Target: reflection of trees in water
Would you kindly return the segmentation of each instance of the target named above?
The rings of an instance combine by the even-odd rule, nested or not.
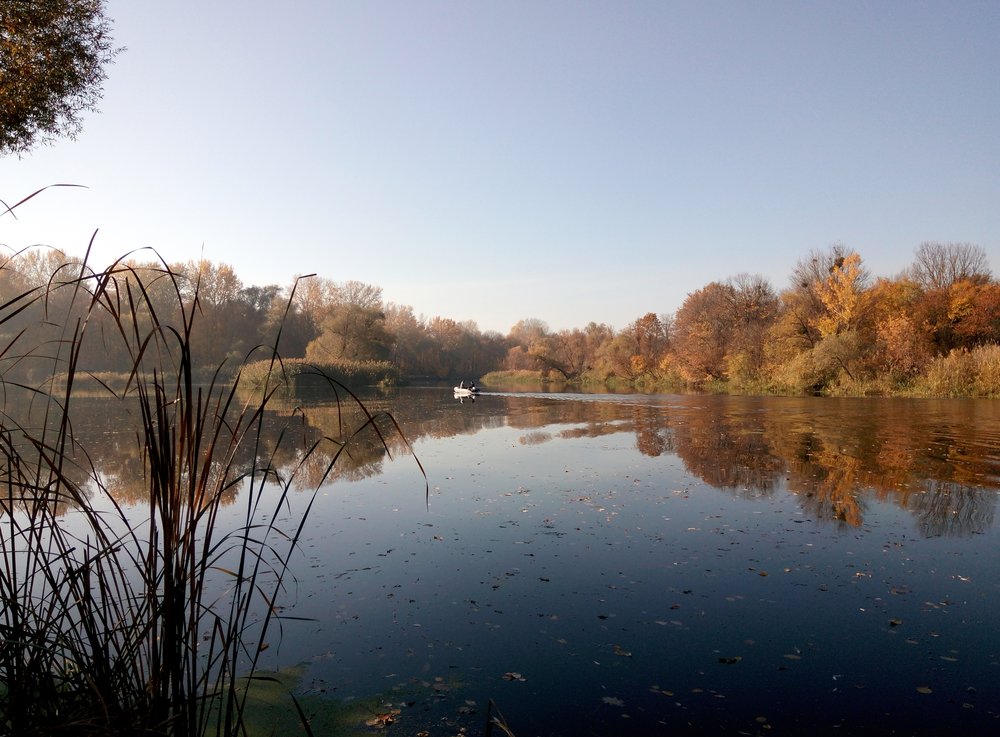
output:
[[[751,498],[771,494],[779,487],[783,466],[759,424],[758,413],[731,413],[721,404],[709,402],[706,406],[673,414],[673,432],[675,452],[691,473],[714,487],[729,490],[739,496]]]
[[[820,446],[811,454],[810,463],[789,466],[788,489],[800,495],[802,509],[818,519],[836,520],[852,527],[860,526],[863,521],[863,493],[860,478],[865,474],[861,462],[858,458],[840,453]]]
[[[676,397],[656,401],[494,395],[472,404],[453,406],[436,391],[410,391],[364,398],[370,412],[390,411],[406,438],[401,437],[386,417],[354,434],[368,419],[359,409],[328,403],[268,410],[258,446],[248,443],[232,450],[233,466],[240,474],[252,468],[254,454],[269,458],[272,471],[283,477],[300,466],[298,481],[304,488],[317,485],[324,476],[331,481],[363,479],[382,473],[389,452],[394,457],[411,453],[409,444],[423,437],[442,438],[506,426],[524,430],[519,442],[526,445],[583,437],[595,438],[625,432],[634,434],[637,450],[648,457],[676,453],[689,472],[711,486],[748,498],[771,495],[783,487],[796,494],[803,509],[812,516],[854,527],[863,524],[866,502],[890,502],[911,510],[924,534],[966,534],[988,528],[994,521],[1000,465],[995,449],[1000,443],[987,428],[997,427],[996,417],[976,417],[975,412],[999,411],[987,403],[925,403],[917,407],[905,401],[724,397]],[[111,491],[124,503],[145,503],[148,495],[137,437],[126,403],[79,399],[75,411],[76,436],[87,451],[71,471],[84,485],[92,462]]]
[[[71,489],[84,498],[92,495],[92,480],[94,473],[90,459],[84,448],[77,443],[68,428],[61,427],[60,417],[43,401],[25,402],[12,401],[7,395],[8,387],[0,382],[0,487],[4,490],[0,497],[0,515],[9,515],[37,508],[43,497],[49,513],[55,516],[63,514],[72,503],[64,490]],[[57,455],[59,461],[58,470],[42,471],[50,468],[49,459]],[[47,487],[39,494],[32,493],[39,485]]]
[[[975,490],[987,478],[996,478],[996,459],[985,453],[954,452],[955,446],[984,448],[989,444],[967,438],[977,428],[962,417],[969,404],[914,403],[907,400],[801,400],[799,409],[769,413],[767,432],[774,440],[775,453],[787,464],[788,488],[801,497],[803,508],[820,518],[836,519],[855,527],[862,523],[867,499],[894,503],[915,513],[925,534],[940,529],[948,534],[967,534],[983,528],[984,520],[992,520],[996,491]],[[957,500],[962,500],[960,514],[954,508]]]
[[[675,453],[675,446],[673,432],[668,423],[668,416],[660,407],[640,406],[633,409],[633,420],[635,424],[636,444],[637,449],[643,454],[650,457],[655,457],[668,453]]]
[[[969,436],[981,425],[996,427],[994,416],[978,424],[975,412],[990,411],[988,403],[910,402],[904,400],[731,397],[702,396],[633,401],[628,398],[492,396],[475,404],[473,412],[438,413],[434,392],[426,393],[423,404],[408,393],[405,402],[390,406],[411,441],[425,434],[441,437],[504,426],[531,430],[520,437],[523,444],[634,432],[637,450],[649,457],[675,453],[690,473],[712,486],[748,498],[771,495],[784,487],[796,494],[804,511],[812,516],[850,526],[861,526],[869,501],[893,503],[913,511],[926,534],[967,534],[992,524],[997,491],[977,488],[1000,479],[1000,463],[993,448],[1000,446],[1000,439],[985,435]]]
[[[260,424],[261,434],[246,437],[237,445],[233,441],[240,433],[235,425],[221,423],[209,474],[227,473],[228,486],[223,499],[224,504],[234,503],[243,484],[239,480],[253,469],[255,458],[268,460],[269,472],[283,479],[296,470],[295,488],[314,488],[324,480],[357,480],[381,474],[387,447],[394,456],[409,453],[408,447],[387,418],[378,414],[372,423],[362,412],[349,410],[345,405],[339,411],[336,406],[267,410]],[[149,492],[136,417],[129,402],[106,399],[78,399],[74,408],[75,437],[96,469],[105,488],[120,504],[147,504]],[[79,474],[82,486],[91,472],[82,467]]]
[[[951,482],[928,480],[925,492],[914,495],[910,506],[917,518],[920,531],[926,536],[947,536],[986,532],[994,523],[998,495],[996,490],[970,487]]]

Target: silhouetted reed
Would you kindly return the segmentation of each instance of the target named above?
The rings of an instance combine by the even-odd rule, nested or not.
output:
[[[287,621],[277,603],[292,574],[290,563],[317,491],[359,432],[374,432],[382,441],[400,429],[390,415],[370,413],[346,386],[316,370],[315,376],[358,423],[297,449],[298,466],[277,470],[274,443],[265,443],[260,430],[265,409],[286,381],[277,349],[261,347],[237,367],[217,366],[206,375],[190,351],[199,316],[198,284],[191,291],[170,268],[138,270],[122,258],[103,271],[94,272],[84,263],[61,267],[45,287],[12,296],[0,295],[0,542],[0,733],[23,735],[63,734],[230,735],[241,734],[248,689],[266,644]],[[72,432],[74,387],[79,378],[131,407],[149,506],[139,514],[119,501]],[[128,355],[131,369],[114,383],[81,365],[81,348],[91,340]],[[285,529],[275,522],[307,467],[312,491],[295,500],[302,510]],[[175,303],[169,320],[158,312],[149,290],[167,288]],[[221,524],[220,510],[237,491],[240,522],[230,529]],[[253,390],[242,389],[242,366],[262,358],[268,368],[257,366]],[[253,464],[233,461],[252,447]],[[293,433],[281,434],[278,445],[292,443]],[[42,316],[30,324],[21,324],[27,313]],[[326,463],[317,475],[316,459]]]

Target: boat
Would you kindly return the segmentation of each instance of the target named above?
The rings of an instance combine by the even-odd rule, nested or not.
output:
[[[460,397],[474,396],[479,394],[479,388],[473,385],[472,387],[458,386],[454,387],[453,389],[455,396]]]

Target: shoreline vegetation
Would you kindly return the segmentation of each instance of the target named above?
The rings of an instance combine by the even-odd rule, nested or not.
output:
[[[932,359],[923,374],[913,376],[902,382],[890,375],[873,376],[860,380],[843,377],[840,381],[811,392],[803,387],[781,382],[780,377],[747,381],[715,380],[693,385],[675,374],[657,378],[645,377],[631,381],[623,381],[615,377],[605,379],[595,375],[585,375],[570,379],[542,370],[501,370],[489,372],[478,380],[483,387],[525,391],[566,390],[654,393],[699,393],[774,396],[813,394],[840,397],[975,398],[1000,398],[1000,345],[990,344],[968,350],[962,349]]]
[[[171,292],[192,305],[204,329],[191,336],[195,376],[242,374],[252,382],[267,374],[253,355],[274,337],[290,387],[305,384],[303,369],[310,366],[353,386],[383,386],[477,378],[485,385],[568,386],[585,390],[697,392],[779,395],[1000,397],[1000,284],[993,277],[983,248],[967,243],[923,243],[916,249],[914,261],[893,278],[871,277],[858,253],[842,245],[811,252],[791,269],[790,286],[780,292],[760,275],[742,274],[709,284],[688,294],[675,314],[649,312],[618,330],[604,323],[554,331],[538,318],[523,318],[505,334],[480,330],[475,322],[416,315],[412,307],[384,301],[381,287],[353,281],[338,282],[312,274],[290,285],[244,285],[231,266],[204,260],[170,264],[139,259],[140,250],[117,262],[146,283],[144,299],[166,325],[182,318]],[[30,248],[0,257],[0,301],[10,312],[0,326],[0,339],[22,341],[38,322],[50,324],[60,296],[23,303],[18,295],[47,293],[72,273],[80,273],[82,261],[53,248]],[[123,383],[131,371],[129,356],[119,348],[91,341],[81,348],[76,381]],[[31,361],[6,361],[7,380],[41,381],[50,369]],[[116,330],[106,313],[90,315],[91,331],[108,335]]]

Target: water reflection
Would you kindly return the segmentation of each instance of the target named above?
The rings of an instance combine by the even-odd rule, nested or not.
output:
[[[352,435],[365,416],[328,401],[302,401],[267,412],[260,448],[280,475],[303,463],[306,450],[323,437],[349,443],[333,468],[333,480],[353,481],[381,474],[388,455],[405,455],[423,438],[443,438],[505,427],[523,430],[520,443],[530,445],[631,433],[638,452],[650,457],[677,456],[689,474],[726,493],[749,498],[792,492],[808,515],[850,528],[863,524],[867,504],[890,502],[913,513],[924,535],[963,535],[982,531],[994,524],[1000,475],[1000,401],[970,401],[682,396],[519,394],[484,394],[475,402],[456,403],[448,392],[437,389],[403,389],[365,397],[369,410],[390,412],[406,435],[403,440],[387,420]],[[134,423],[127,404],[83,398],[75,406],[76,439],[87,452],[87,463],[80,463],[76,472],[82,482],[92,461],[108,487],[124,502],[144,502],[146,493]],[[334,445],[330,451],[309,456],[297,478],[304,488],[317,484],[332,462]],[[237,450],[236,467],[250,468],[254,447],[249,444]]]

